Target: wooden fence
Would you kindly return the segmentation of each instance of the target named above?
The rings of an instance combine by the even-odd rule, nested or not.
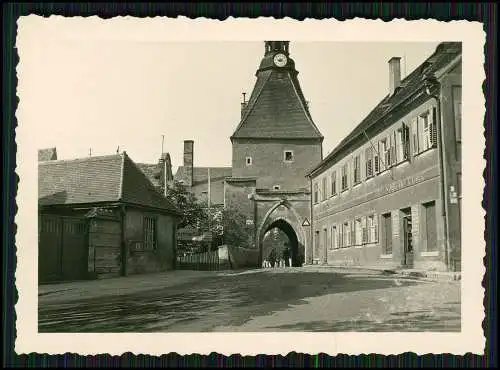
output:
[[[194,270],[219,270],[221,267],[218,250],[214,251],[210,251],[203,253],[192,254],[184,256],[177,256],[177,269]]]

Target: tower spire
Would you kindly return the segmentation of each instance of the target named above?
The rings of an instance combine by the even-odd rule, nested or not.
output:
[[[288,56],[289,54],[289,41],[265,41],[265,55],[267,55],[273,53],[273,54],[279,52],[283,53]]]

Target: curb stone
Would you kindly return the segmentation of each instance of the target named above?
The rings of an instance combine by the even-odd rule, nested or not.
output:
[[[376,271],[382,274],[387,275],[392,275],[410,277],[416,279],[434,281],[452,282],[461,280],[461,272],[447,272],[425,271],[412,270],[394,269],[388,269],[373,267],[365,266],[367,267],[359,266],[352,266],[318,265],[312,266],[303,266],[311,269],[331,269],[346,270],[369,271]]]

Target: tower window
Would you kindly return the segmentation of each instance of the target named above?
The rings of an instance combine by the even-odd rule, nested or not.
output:
[[[246,157],[246,164],[247,166],[252,165],[252,157]]]
[[[294,160],[294,158],[293,151],[287,150],[284,153],[284,161],[287,162],[293,162]]]

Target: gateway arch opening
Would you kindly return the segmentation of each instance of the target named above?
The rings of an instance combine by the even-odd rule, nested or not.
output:
[[[290,224],[284,220],[280,219],[270,224],[265,231],[262,242],[262,255],[263,267],[277,267],[302,266],[304,259],[304,246],[300,245],[296,232]]]

